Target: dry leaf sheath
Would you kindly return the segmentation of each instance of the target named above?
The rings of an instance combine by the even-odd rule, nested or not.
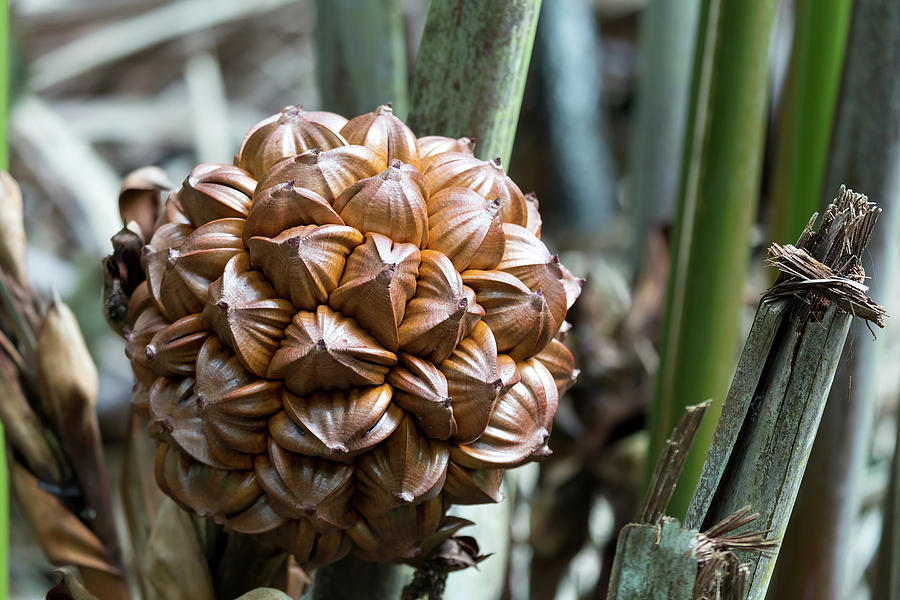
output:
[[[498,502],[503,471],[550,453],[547,444],[560,392],[574,381],[574,360],[557,336],[582,285],[540,241],[540,217],[535,199],[523,195],[498,162],[475,159],[471,139],[419,138],[384,105],[351,120],[290,106],[250,129],[232,165],[199,164],[159,210],[135,275],[120,259],[110,273],[147,279],[130,292],[124,314],[127,350],[136,378],[134,405],[148,412],[150,433],[160,442],[155,473],[162,489],[184,507],[241,532],[260,535],[287,550],[306,568],[330,563],[351,552],[368,561],[418,561],[433,553],[465,523],[445,516],[449,505]]]

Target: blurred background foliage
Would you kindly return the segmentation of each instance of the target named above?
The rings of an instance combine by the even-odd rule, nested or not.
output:
[[[450,575],[448,598],[572,599],[604,597],[616,533],[633,515],[650,464],[685,405],[722,400],[759,296],[774,276],[761,266],[767,241],[793,242],[807,219],[847,183],[887,209],[867,269],[878,300],[895,314],[897,205],[900,184],[900,9],[894,0],[764,0],[544,0],[508,172],[524,191],[534,191],[540,200],[546,241],[588,285],[570,317],[575,326],[567,341],[583,374],[561,404],[551,444],[556,454],[507,478],[504,504],[465,509],[480,524],[474,533],[492,556],[479,569]],[[132,377],[119,339],[104,322],[100,308],[100,257],[109,252],[109,237],[120,228],[116,202],[121,176],[140,165],[158,164],[177,184],[196,162],[230,162],[243,134],[253,123],[287,105],[360,114],[389,99],[402,117],[412,108],[409,90],[427,11],[427,0],[11,0],[9,167],[24,189],[30,277],[39,291],[56,290],[73,307],[99,369],[101,425],[113,475],[118,473]],[[852,330],[780,560],[769,598],[887,598],[895,545],[891,464],[897,437],[898,370],[899,348],[891,323],[875,344],[864,327]],[[11,597],[39,598],[50,585],[50,570],[14,504],[11,521]],[[374,47],[385,71],[362,67]],[[685,496],[671,508],[681,518]]]

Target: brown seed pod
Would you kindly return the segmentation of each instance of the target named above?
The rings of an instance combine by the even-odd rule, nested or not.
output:
[[[244,228],[244,242],[248,243],[251,238],[257,236],[273,238],[290,228],[305,225],[345,225],[344,221],[337,214],[326,199],[314,191],[296,186],[293,179],[284,183],[257,191],[253,198],[253,203]]]
[[[376,152],[386,164],[391,164],[395,159],[414,165],[418,165],[418,154],[415,135],[403,122],[394,115],[391,104],[387,103],[376,108],[373,112],[358,116],[348,122],[341,130],[341,134],[347,139],[348,143],[367,146]]]
[[[235,164],[257,178],[261,177],[270,167],[283,158],[297,155],[312,148],[318,148],[325,150],[348,145],[342,136],[323,124],[309,118],[300,105],[284,107],[278,114],[271,116],[256,124],[246,135],[235,158]]]
[[[478,549],[454,534],[469,522],[446,515],[451,504],[500,502],[503,471],[550,453],[546,445],[560,393],[575,379],[574,359],[559,339],[570,327],[564,320],[583,283],[560,264],[539,239],[541,222],[536,199],[524,196],[498,165],[472,157],[472,140],[435,137],[416,138],[385,106],[349,121],[331,113],[307,113],[291,108],[257,125],[248,133],[235,161],[240,167],[201,164],[167,200],[140,255],[140,271],[129,277],[117,313],[135,376],[133,403],[150,416],[149,432],[161,443],[156,472],[161,488],[184,507],[235,530],[254,535],[292,553],[304,569],[326,564],[350,553],[365,560],[418,562],[434,558],[456,568],[477,563]]]
[[[345,223],[364,233],[379,233],[397,242],[414,244],[424,248],[428,238],[428,215],[426,210],[424,179],[416,169],[395,160],[386,170],[376,176],[364,179],[346,188],[334,202],[333,208]]]
[[[134,170],[126,175],[121,185],[118,202],[121,219],[126,224],[132,221],[137,223],[144,240],[149,240],[152,235],[165,198],[174,186],[169,180],[165,171],[155,166],[147,166]]]
[[[442,136],[426,136],[417,139],[416,143],[419,159],[419,167],[422,172],[426,171],[433,158],[449,152],[460,153],[474,155],[475,141],[470,138],[464,137],[456,139]]]
[[[246,171],[234,166],[209,164],[204,163],[196,166],[185,180],[177,194],[179,208],[191,224],[197,227],[214,220],[228,218],[242,218],[247,216],[256,182]]]
[[[313,191],[332,203],[345,188],[363,178],[373,176],[385,169],[386,162],[367,147],[352,145],[341,147],[326,151],[316,148],[308,150],[297,156],[283,159],[274,164],[259,181],[257,191],[291,182],[297,186]]]
[[[499,158],[489,161],[483,161],[465,153],[447,152],[432,159],[425,173],[427,185],[432,194],[449,187],[466,187],[480,194],[486,199],[499,199],[501,219],[503,223],[512,223],[525,226],[528,218],[528,207],[524,196],[516,184],[505,174]]]

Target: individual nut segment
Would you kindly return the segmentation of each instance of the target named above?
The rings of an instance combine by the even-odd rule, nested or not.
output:
[[[444,508],[441,495],[416,505],[407,504],[393,509],[382,515],[362,518],[346,532],[356,545],[356,550],[365,560],[376,561],[411,560],[423,555],[423,547],[430,546],[429,539],[436,534],[444,519]]]
[[[297,184],[322,196],[327,202],[332,203],[345,188],[360,179],[373,176],[382,171],[386,166],[385,161],[365,146],[351,145],[325,151],[315,148],[306,151],[297,156],[284,158],[273,165],[260,180],[256,190],[263,190],[293,181]]]
[[[569,299],[564,281],[564,275],[557,256],[551,254],[544,244],[525,228],[512,224],[504,223],[503,227],[506,241],[504,256],[495,269],[514,275],[533,292],[540,290],[549,307],[558,328],[565,318]]]
[[[461,340],[468,335],[484,314],[483,308],[476,303],[474,291],[463,285],[461,277],[447,257],[438,251],[425,250],[421,252],[419,276],[414,296],[406,306],[405,316],[398,330],[400,348],[410,353],[438,363],[446,359]]]
[[[448,465],[447,477],[444,486],[445,497],[450,503],[463,505],[493,503],[497,503],[503,500],[505,496],[500,490],[504,472],[502,469],[469,469],[450,461]]]
[[[548,370],[555,380],[560,397],[576,382],[580,372],[575,366],[575,361],[573,355],[565,345],[558,339],[552,339],[542,351],[535,356]]]
[[[446,476],[449,451],[446,442],[428,439],[419,432],[411,416],[406,415],[385,442],[357,459],[356,476],[359,493],[354,504],[362,514],[369,516],[383,514],[396,507],[406,504],[417,504],[435,497],[440,493]]]
[[[179,224],[164,225],[156,232],[148,245],[144,247],[142,262],[147,275],[149,291],[160,311],[171,321],[201,311],[207,299],[209,285],[223,274],[225,266],[234,256],[245,252],[242,240],[243,219],[222,219],[205,224],[192,231],[189,225]]]
[[[201,163],[195,167],[184,181],[177,193],[179,206],[192,225],[196,227],[215,220],[229,218],[243,218],[247,216],[257,181],[244,170],[234,166],[205,163]]]
[[[193,376],[199,351],[210,334],[200,314],[194,314],[183,318],[158,331],[144,347],[147,363],[158,375],[167,377],[186,376]]]
[[[470,155],[474,155],[475,142],[472,138],[464,137],[456,139],[443,136],[424,136],[416,140],[419,159],[419,168],[422,172],[426,171],[433,159],[438,156],[448,152],[461,153]]]
[[[279,113],[271,116],[258,123],[245,135],[235,159],[236,165],[252,174],[255,178],[260,178],[273,164],[286,157],[297,155],[311,148],[319,148],[325,150],[347,145],[343,137],[328,127],[308,118],[301,105],[284,107]]]
[[[355,248],[348,258],[339,286],[330,294],[329,304],[344,314],[354,318],[389,350],[396,351],[399,346],[399,326],[404,319],[407,303],[415,294],[420,258],[420,250],[413,244],[396,243],[381,234],[367,233],[363,244]]]
[[[302,455],[285,450],[270,438],[268,454],[257,455],[254,468],[260,484],[266,492],[271,506],[281,515],[293,519],[303,518],[324,522],[336,527],[345,528],[350,527],[357,518],[352,509],[352,502],[354,490],[354,469],[352,465]]]
[[[463,282],[475,291],[477,301],[485,310],[484,322],[492,329],[499,351],[506,352],[517,361],[533,356],[542,350],[556,333],[557,325],[546,299],[540,290],[533,292],[513,275],[500,271],[471,270],[462,273]]]
[[[301,397],[288,391],[284,392],[283,401],[285,410],[272,418],[269,425],[270,431],[277,444],[288,450],[310,456],[318,456],[335,460],[348,460],[380,443],[395,430],[403,416],[403,410],[391,403],[392,389],[388,384],[378,386],[355,388],[349,391],[333,392],[318,392]]]
[[[399,243],[411,243],[424,248],[428,238],[428,218],[425,200],[424,178],[415,168],[396,160],[382,173],[359,181],[345,189],[335,201],[333,207],[345,223],[364,233],[379,233]]]
[[[344,225],[344,222],[333,209],[328,201],[316,192],[297,186],[292,179],[281,184],[256,191],[244,230],[244,242],[248,243],[252,237],[257,236],[273,238],[290,228],[306,225]]]
[[[262,536],[264,540],[292,555],[299,566],[305,570],[311,570],[335,562],[348,554],[352,547],[350,539],[342,530],[312,522],[306,519],[291,519],[278,528]]]
[[[344,272],[346,260],[351,251],[363,242],[363,236],[353,227],[335,225],[308,225],[288,229],[274,238],[254,237],[249,242],[250,259],[253,265],[259,267],[271,282],[280,297],[289,299],[296,309],[315,310],[317,306],[327,302],[329,295],[338,285]]]
[[[552,375],[539,360],[532,358],[517,365],[522,380],[498,400],[485,430],[479,439],[466,445],[451,447],[451,460],[464,467],[478,469],[509,468],[517,466],[533,457],[547,456],[550,452],[547,444],[558,402],[557,387]]]
[[[418,155],[415,136],[412,132],[400,119],[393,115],[392,107],[389,102],[376,108],[373,112],[360,115],[350,120],[341,130],[341,134],[347,139],[348,143],[363,145],[375,151],[387,165],[396,159],[414,165],[418,165]]]
[[[479,321],[467,338],[463,339],[446,360],[437,365],[440,370],[446,377],[458,430],[452,438],[456,443],[469,443],[481,436],[489,420],[494,405],[504,385],[498,367],[497,351],[493,336],[487,325]]]
[[[497,266],[504,254],[505,238],[500,218],[500,199],[485,200],[482,196],[468,189],[460,187],[444,188],[429,199],[429,206],[441,207],[433,212],[429,210],[428,248],[439,251],[449,257],[459,272],[467,268],[478,269],[491,269]]]
[[[423,432],[433,439],[446,440],[457,432],[457,426],[453,415],[452,402],[444,374],[433,364],[419,357],[404,352],[399,354],[400,364],[389,373],[388,382],[394,387],[394,402],[399,406],[414,416]]]
[[[466,187],[478,193],[487,199],[499,198],[501,206],[501,219],[503,223],[512,223],[523,226],[527,223],[528,208],[523,194],[516,184],[505,173],[499,158],[489,161],[483,161],[469,154],[456,152],[449,152],[433,157],[425,171],[425,175],[429,190],[432,195],[443,189],[451,187]]]
[[[295,310],[289,301],[277,297],[274,289],[258,271],[250,270],[249,257],[245,252],[233,257],[227,264],[221,277],[209,286],[209,295],[202,313],[204,321],[209,324],[223,342],[233,349],[244,366],[257,376],[265,377],[271,361],[284,335],[284,330],[290,321]]]

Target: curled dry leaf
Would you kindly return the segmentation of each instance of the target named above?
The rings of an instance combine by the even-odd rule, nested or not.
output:
[[[73,565],[82,568],[88,568],[118,576],[122,573],[95,534],[79,520],[52,494],[43,489],[36,477],[14,460],[9,460],[10,487],[27,519],[44,554],[51,563],[62,566]]]
[[[61,472],[58,461],[43,432],[43,427],[33,409],[29,404],[19,378],[19,371],[5,353],[0,352],[0,413],[0,417],[6,438],[23,460],[28,469],[45,482],[57,485],[61,484]]]
[[[260,181],[257,189],[262,190],[292,181],[297,185],[317,193],[331,204],[345,188],[362,178],[374,176],[386,168],[386,161],[364,146],[352,145],[325,151],[315,148],[304,152],[294,157],[288,157],[279,161],[269,169]]]
[[[326,199],[314,191],[296,186],[292,179],[283,183],[257,191],[253,199],[253,203],[244,228],[244,242],[249,243],[250,239],[255,236],[274,238],[286,230],[303,225],[341,225],[345,224]]]
[[[15,179],[7,171],[0,170],[0,230],[3,234],[0,238],[0,269],[21,286],[27,285],[27,277],[25,259],[26,241],[23,218],[23,207],[21,191]]]
[[[332,292],[329,299],[330,306],[354,318],[389,350],[396,351],[399,346],[399,326],[404,317],[407,303],[415,292],[420,259],[419,249],[413,244],[396,243],[381,234],[368,233],[363,244],[354,249],[347,261],[339,287]]]
[[[165,499],[161,505],[150,536],[148,549],[142,569],[152,589],[152,600],[215,600],[215,593],[212,578],[207,565],[207,560],[190,515],[182,510],[171,499]]]
[[[125,176],[121,184],[118,202],[120,215],[124,224],[134,221],[139,225],[139,232],[144,240],[149,240],[155,228],[155,224],[162,209],[164,200],[174,185],[170,182],[166,173],[163,169],[155,166],[145,166],[132,171]]]
[[[261,177],[269,168],[281,159],[299,154],[312,148],[318,148],[325,150],[348,145],[342,136],[323,124],[309,118],[300,105],[284,107],[280,112],[258,123],[245,135],[235,160],[235,164],[257,178]]]
[[[270,378],[284,379],[286,387],[298,394],[305,394],[315,390],[344,389],[361,385],[379,385],[383,383],[390,367],[396,363],[397,359],[395,354],[385,349],[354,320],[343,316],[325,305],[319,307],[315,313],[304,311],[297,312],[286,330],[284,340],[272,359],[268,372]]]
[[[118,540],[113,523],[106,466],[102,449],[96,411],[96,401],[98,389],[98,375],[75,317],[69,308],[58,297],[54,297],[46,310],[37,340],[36,369],[44,411],[71,461],[81,487],[88,510],[95,511],[91,526],[105,546],[115,551],[118,547]]]
[[[247,172],[235,166],[203,163],[196,166],[185,180],[177,195],[179,207],[191,224],[197,227],[214,220],[229,218],[242,218],[247,216],[257,181]]]
[[[499,158],[489,161],[483,161],[465,153],[447,152],[436,157],[431,160],[425,173],[427,183],[432,195],[445,188],[456,187],[464,187],[476,192],[487,199],[500,199],[501,222],[525,226],[528,218],[528,208],[523,194],[517,185],[505,173]]]
[[[409,128],[398,118],[394,116],[391,104],[387,103],[376,108],[373,112],[364,114],[353,118],[341,129],[341,133],[350,144],[356,144],[368,147],[375,151],[385,163],[389,164],[396,160],[415,165],[419,162],[415,136]]]
[[[428,233],[428,217],[425,199],[425,185],[423,176],[413,167],[396,160],[384,171],[378,175],[361,180],[345,189],[335,201],[333,207],[345,223],[364,233],[379,233],[399,243],[412,243],[422,248],[426,245]]]
[[[296,309],[315,310],[318,305],[326,303],[330,294],[338,285],[350,252],[362,243],[364,238],[355,228],[329,224],[299,226],[287,229],[274,238],[256,237],[250,239],[249,244],[251,262],[263,271],[267,278],[274,283],[275,289],[280,297],[290,299]]]

